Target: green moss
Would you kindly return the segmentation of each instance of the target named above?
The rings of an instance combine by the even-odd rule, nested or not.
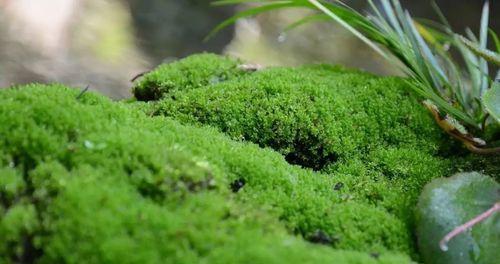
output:
[[[413,252],[409,231],[405,223],[381,204],[374,203],[364,186],[379,185],[368,177],[361,182],[346,181],[353,178],[346,174],[330,175],[317,173],[288,165],[281,155],[269,149],[262,149],[252,144],[235,142],[214,129],[186,126],[164,117],[150,117],[138,110],[141,106],[113,102],[90,92],[77,99],[79,91],[59,86],[30,85],[0,91],[0,147],[3,167],[0,171],[0,196],[2,203],[0,230],[0,252],[4,262],[78,263],[83,259],[89,263],[149,263],[238,262],[293,263],[333,261],[337,263],[406,263],[409,259],[403,255]],[[336,183],[346,180],[345,188],[336,191]],[[331,246],[326,247],[305,242],[302,238]],[[380,188],[380,195],[385,196],[392,191]],[[381,253],[379,259],[372,257],[370,253]],[[244,186],[236,191],[236,181]]]
[[[451,140],[437,127],[429,114],[413,95],[408,91],[404,80],[397,78],[381,78],[368,74],[328,65],[314,65],[297,68],[272,68],[245,75],[220,83],[193,89],[178,89],[165,95],[163,99],[142,106],[146,113],[172,117],[185,123],[212,125],[234,139],[254,142],[262,147],[269,147],[281,153],[289,163],[333,174],[358,198],[381,206],[395,214],[407,224],[412,225],[412,209],[424,184],[431,179],[451,173],[451,162],[440,156],[455,147]],[[201,65],[191,64],[192,69],[197,69]],[[194,61],[197,55],[188,58]],[[185,65],[190,64],[187,58]],[[157,74],[154,78],[162,78]]]
[[[211,54],[202,54],[197,56],[192,56],[177,62],[162,65],[139,80],[133,91],[137,99],[144,101],[157,100],[169,93],[176,90],[183,89],[181,90],[203,87],[225,81],[244,74],[246,72],[238,67],[241,62],[225,57],[221,57]]]
[[[150,113],[173,117],[183,122],[207,124],[216,127],[233,138],[247,140],[264,147],[270,147],[283,154],[289,163],[320,170],[330,166],[337,162],[357,158],[365,159],[372,150],[397,147],[417,148],[425,154],[434,154],[440,151],[446,151],[446,139],[427,112],[407,90],[404,80],[396,78],[383,78],[330,66],[321,65],[296,68],[273,68],[242,76],[223,82],[193,89],[189,87],[172,91],[164,91],[163,99],[149,106]],[[162,73],[156,70],[151,78],[170,80],[170,71],[164,65]],[[199,57],[194,56],[181,62],[194,70],[204,71],[204,66],[189,62]],[[141,83],[141,89],[148,89],[147,84]]]
[[[456,161],[454,165],[456,168],[455,170],[463,172],[474,171],[478,171],[485,174],[485,175],[489,175],[494,178],[498,182],[500,182],[500,155],[485,156],[481,156],[473,154],[468,154],[455,158]]]
[[[11,206],[8,210],[1,215],[0,228],[0,238],[2,238],[0,245],[0,256],[10,257],[17,260],[23,261],[25,255],[30,254],[26,251],[35,252],[34,248],[28,246],[24,243],[32,238],[32,234],[38,230],[40,222],[37,218],[37,213],[34,205],[27,202],[29,201],[23,201]],[[7,261],[1,257],[0,257],[0,261]]]
[[[3,175],[0,179],[0,186],[2,186],[2,196],[4,204],[10,204],[16,199],[25,191],[26,187],[24,180],[21,174],[16,170],[12,168],[7,167],[5,168],[0,168],[0,175]]]
[[[399,237],[400,241],[407,240],[408,244],[397,249],[412,253],[414,247],[412,230],[414,226],[413,213],[419,194],[425,184],[434,178],[450,175],[457,170],[474,168],[493,172],[498,171],[498,164],[495,158],[459,157],[467,152],[441,131],[401,78],[377,77],[369,74],[328,65],[314,65],[295,68],[271,68],[235,77],[218,83],[165,90],[160,99],[134,107],[148,114],[170,117],[183,123],[198,126],[209,125],[238,141],[249,141],[275,150],[283,155],[287,162],[320,171],[325,174],[311,174],[314,179],[298,176],[297,185],[309,187],[290,190],[288,183],[272,172],[263,172],[262,180],[245,176],[256,171],[246,170],[240,166],[247,160],[253,161],[254,154],[232,165],[245,180],[258,188],[247,187],[239,194],[246,201],[258,201],[265,204],[272,200],[280,209],[280,218],[288,228],[310,240],[316,240],[319,234],[337,248],[361,248],[368,250],[386,247],[389,240],[380,234],[362,239],[356,232],[363,229],[355,216],[360,212],[369,212],[372,223],[388,222],[393,228],[408,230],[405,234],[392,231],[392,238]],[[156,71],[150,76],[158,82],[169,80],[170,72],[177,72],[174,66],[162,66],[163,72]],[[195,71],[203,72],[207,66],[193,63],[199,57],[196,55],[179,62]],[[352,203],[349,214],[338,213],[339,207],[331,204]],[[349,228],[339,228],[338,218],[343,218],[343,224]],[[367,233],[379,233],[378,227]],[[147,85],[141,83],[141,89],[148,89]],[[267,191],[267,186],[274,186],[272,191]],[[211,147],[209,152],[216,151],[217,147]],[[231,162],[239,157],[231,157]],[[296,212],[307,212],[300,215]]]
[[[432,179],[451,174],[455,169],[476,166],[479,162],[449,155],[456,147],[435,125],[431,117],[405,89],[403,79],[379,77],[326,65],[307,66],[295,69],[275,68],[249,73],[238,69],[239,62],[209,54],[203,54],[160,67],[140,79],[134,90],[137,99],[153,102],[114,102],[91,92],[77,98],[79,91],[56,85],[33,85],[0,91],[0,217],[9,220],[0,222],[0,254],[5,262],[37,261],[43,263],[63,262],[74,263],[84,259],[91,263],[114,262],[149,263],[235,263],[293,263],[334,261],[338,263],[407,263],[409,255],[417,259],[413,234],[413,211],[422,186]],[[482,159],[495,172],[495,161]]]

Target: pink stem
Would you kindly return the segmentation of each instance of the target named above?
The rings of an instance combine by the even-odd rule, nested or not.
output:
[[[448,247],[447,248],[447,243],[456,236],[466,231],[467,229],[471,228],[478,223],[485,220],[486,219],[495,213],[495,212],[500,211],[500,202],[496,202],[491,208],[484,212],[462,225],[457,227],[449,233],[440,241],[439,245],[442,251],[447,251]]]

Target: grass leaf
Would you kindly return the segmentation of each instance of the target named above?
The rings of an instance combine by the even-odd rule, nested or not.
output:
[[[330,9],[325,6],[318,1],[316,0],[308,0],[309,2],[321,11],[337,22],[342,26],[348,30],[354,35],[360,39],[364,42],[383,57],[388,59],[388,57],[387,53],[383,51],[380,47],[377,46],[377,44],[366,37],[359,31],[352,26],[343,19],[340,17]],[[355,16],[354,12],[352,15]]]
[[[303,18],[287,26],[283,31],[285,33],[303,25],[306,24],[313,22],[324,21],[329,19],[330,18],[326,15],[322,14],[313,14],[315,15],[310,15]]]
[[[489,29],[490,35],[494,42],[497,52],[498,53],[500,53],[500,41],[497,35],[493,30]]]
[[[491,116],[495,119],[497,123],[500,123],[500,82],[493,82],[493,83],[490,89],[484,94],[483,99],[483,103],[485,107],[485,108]]]
[[[478,56],[482,57],[484,59],[497,65],[500,65],[500,54],[490,50],[482,48],[481,46],[475,43],[460,35],[457,35],[458,39],[470,50],[475,54]]]
[[[491,89],[488,90],[484,95],[482,99],[485,108],[490,115],[495,119],[497,123],[500,123],[500,82],[493,82]]]
[[[211,38],[221,30],[234,23],[239,19],[250,17],[267,12],[274,10],[293,7],[299,7],[305,5],[297,1],[270,1],[270,3],[256,7],[245,10],[235,15],[224,21],[214,28],[208,35],[205,39],[206,40]],[[229,4],[247,2],[251,1],[239,0],[235,0],[231,1],[228,0],[224,1],[213,2],[216,4]]]

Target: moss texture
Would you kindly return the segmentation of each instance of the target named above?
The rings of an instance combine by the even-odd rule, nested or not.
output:
[[[442,146],[445,138],[426,111],[406,89],[404,80],[395,78],[381,78],[367,74],[324,65],[308,66],[297,68],[274,68],[243,75],[227,73],[233,77],[221,82],[210,84],[209,80],[218,75],[203,75],[201,81],[199,75],[194,79],[206,85],[185,85],[186,68],[190,68],[192,72],[211,72],[212,65],[229,65],[233,60],[219,56],[217,64],[212,61],[213,57],[208,55],[190,57],[179,62],[163,66],[149,74],[137,84],[135,91],[136,97],[140,100],[145,99],[140,95],[146,90],[159,90],[163,93],[155,99],[161,98],[153,108],[153,113],[173,117],[184,122],[207,124],[214,126],[235,139],[241,139],[253,142],[263,147],[270,147],[283,154],[290,163],[321,170],[333,165],[337,162],[354,158],[364,158],[375,150],[394,147],[416,148],[427,153],[436,153]],[[212,60],[205,60],[206,56]],[[206,63],[201,65],[200,60]]]
[[[165,64],[161,65],[152,72],[148,73],[134,89],[134,94],[137,99],[146,101],[151,100],[157,100],[163,97],[164,95],[177,90],[185,90],[198,88],[232,79],[248,73],[238,67],[242,62],[226,58],[222,59],[221,57],[213,54],[202,54],[200,55],[192,56],[180,61],[175,62],[171,64]]]
[[[281,153],[289,163],[335,175],[339,184],[346,184],[348,192],[363,189],[362,197],[368,201],[382,206],[410,226],[413,206],[423,185],[429,180],[447,174],[451,168],[449,160],[442,158],[440,154],[449,152],[454,145],[439,129],[426,111],[405,87],[405,81],[398,78],[383,78],[360,72],[327,65],[314,65],[295,68],[272,68],[242,75],[233,75],[225,81],[203,86],[170,89],[157,99],[143,105],[143,110],[149,114],[172,117],[184,123],[201,125],[211,125],[236,140],[252,141],[262,147],[269,147]],[[176,87],[183,87],[180,68],[185,69],[209,68],[214,64],[229,64],[232,59],[218,56],[219,63],[207,60],[205,64],[200,63],[206,55],[196,55],[172,64],[162,66],[137,82],[136,91],[154,87],[161,87],[163,83],[176,83]],[[389,188],[390,192],[382,191]]]
[[[402,263],[410,261],[404,255],[410,252],[411,243],[403,223],[382,207],[371,204],[365,197],[363,189],[348,191],[349,186],[336,191],[334,187],[339,179],[291,166],[278,153],[252,144],[235,142],[213,129],[186,126],[162,117],[151,118],[137,110],[137,106],[112,102],[103,97],[88,93],[78,98],[79,91],[59,86],[31,85],[0,91],[0,159],[2,163],[0,187],[0,254],[3,262],[78,263],[84,259],[87,263],[185,263],[203,262],[232,263],[236,262],[291,263],[335,261],[339,263]],[[298,234],[313,242],[330,245],[336,249],[305,242]]]
[[[0,262],[52,263],[56,262],[125,263],[409,263],[411,257],[418,260],[413,234],[413,210],[423,185],[434,178],[449,174],[457,168],[454,158],[442,156],[454,150],[413,96],[401,89],[405,82],[396,78],[378,78],[367,74],[325,65],[307,66],[295,69],[277,68],[254,72],[241,70],[239,61],[208,54],[202,54],[160,67],[141,78],[134,89],[138,102],[113,102],[97,94],[85,93],[59,85],[30,85],[0,91],[0,248]],[[474,166],[476,160],[461,167]],[[459,157],[464,163],[471,159]]]
[[[498,159],[467,157],[461,147],[450,139],[437,127],[429,114],[409,90],[404,79],[381,77],[330,65],[313,65],[294,68],[272,68],[243,74],[227,71],[227,78],[215,83],[208,81],[218,75],[197,75],[197,82],[205,85],[186,85],[184,72],[215,72],[211,65],[228,65],[241,62],[228,58],[206,54],[192,56],[178,62],[161,66],[136,83],[135,93],[146,90],[150,87],[164,92],[152,100],[137,96],[137,100],[148,101],[140,105],[146,114],[171,117],[185,124],[212,126],[237,141],[250,141],[262,147],[269,147],[282,154],[288,163],[294,164],[330,175],[335,179],[334,190],[340,193],[340,202],[362,201],[390,213],[409,231],[413,228],[413,209],[423,186],[430,180],[459,170],[477,168],[479,163],[481,170],[498,171]],[[310,239],[312,228],[304,232],[303,224],[315,223],[314,217],[306,217],[292,229]],[[336,241],[337,225],[322,219],[319,230],[334,230],[332,241]],[[161,88],[165,82],[176,89]],[[342,248],[344,244],[333,242],[335,246]],[[280,217],[289,223],[288,217]],[[410,253],[414,245],[410,242]]]

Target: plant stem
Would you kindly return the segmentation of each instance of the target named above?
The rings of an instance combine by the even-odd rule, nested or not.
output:
[[[493,215],[495,212],[500,211],[500,202],[496,202],[491,208],[484,212],[462,225],[457,227],[449,233],[440,241],[439,245],[442,251],[447,251],[448,249],[447,243],[456,236],[462,233],[471,228],[478,223],[482,222],[483,221]]]
[[[77,101],[78,100],[89,90],[90,85],[87,85],[76,97]]]
[[[466,141],[465,145],[470,151],[476,154],[487,155],[489,155],[500,154],[500,147],[492,148],[480,148],[471,144],[467,142]]]

